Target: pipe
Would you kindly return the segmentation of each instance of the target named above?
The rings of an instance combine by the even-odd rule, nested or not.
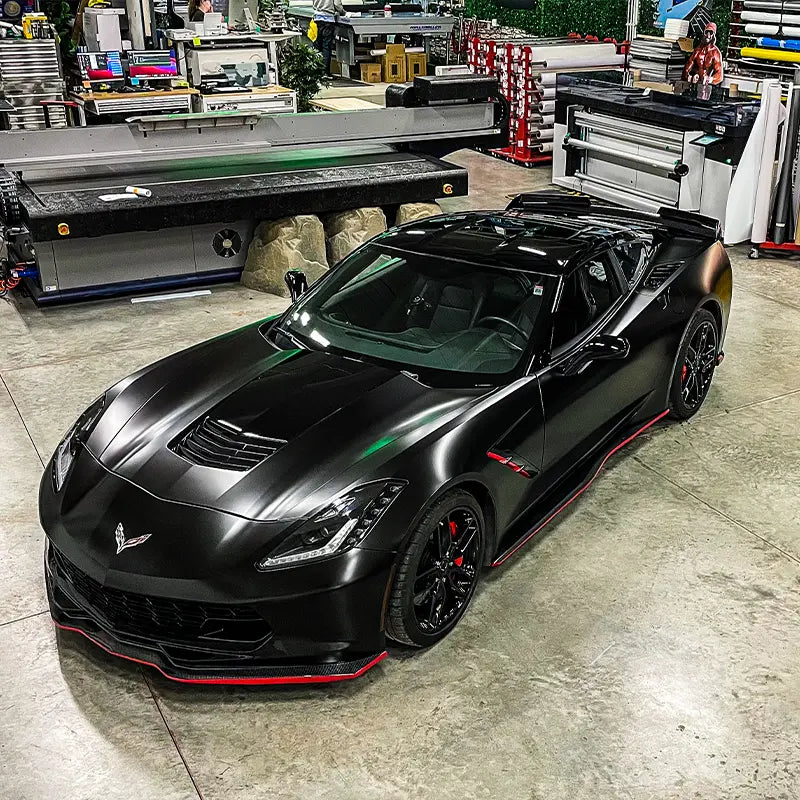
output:
[[[578,139],[574,139],[567,135],[564,142],[564,147],[573,147],[591,152],[596,152],[612,156],[621,160],[627,161],[649,167],[654,167],[671,174],[675,172],[682,165],[680,159],[676,159],[672,161],[657,160],[651,157],[641,156],[631,153],[622,152],[609,147],[588,142]]]

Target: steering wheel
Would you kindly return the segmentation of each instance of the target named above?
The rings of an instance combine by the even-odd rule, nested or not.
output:
[[[517,325],[509,320],[499,316],[489,315],[481,318],[474,323],[475,327],[480,326],[483,321],[495,321],[506,325],[524,338],[522,339],[527,339],[527,334]]]

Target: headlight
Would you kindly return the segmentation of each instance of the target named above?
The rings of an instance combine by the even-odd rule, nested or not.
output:
[[[257,569],[261,570],[318,559],[350,549],[361,542],[406,485],[405,481],[389,480],[368,484],[357,488],[337,498],[311,519],[303,523],[275,547],[267,556],[256,563]]]
[[[105,405],[105,394],[93,402],[83,413],[69,430],[57,448],[53,461],[53,480],[56,491],[60,491],[73,462],[80,443],[86,439],[102,413]]]

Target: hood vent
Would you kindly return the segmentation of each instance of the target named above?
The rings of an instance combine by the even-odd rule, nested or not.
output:
[[[235,471],[246,471],[258,465],[284,445],[287,441],[263,436],[245,431],[224,420],[205,417],[170,445],[171,450],[193,464],[220,469]]]

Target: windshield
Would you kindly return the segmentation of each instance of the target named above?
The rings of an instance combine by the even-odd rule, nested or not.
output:
[[[385,246],[379,241],[359,249],[294,304],[281,321],[278,329],[311,349],[333,348],[337,351],[389,361],[413,371],[417,368],[487,376],[505,374],[515,369],[538,336],[541,320],[546,320],[557,280],[553,277],[508,269],[492,268],[455,259],[414,253]]]

